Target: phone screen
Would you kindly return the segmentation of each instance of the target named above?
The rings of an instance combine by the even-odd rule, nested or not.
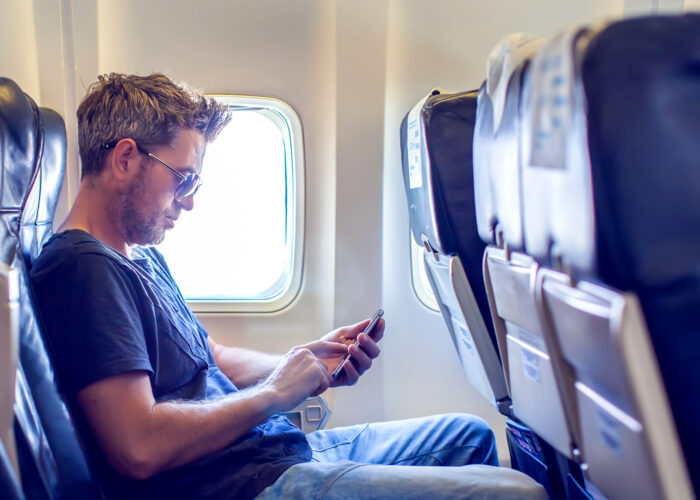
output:
[[[372,333],[377,323],[384,313],[383,309],[379,308],[375,313],[371,319],[369,323],[363,332],[369,335],[373,338]],[[342,371],[342,368],[347,360],[352,356],[348,353],[339,364],[335,369],[332,375],[333,380],[338,377]],[[356,339],[355,345],[358,346],[358,342]]]

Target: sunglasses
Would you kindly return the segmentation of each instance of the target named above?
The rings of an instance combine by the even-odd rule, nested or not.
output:
[[[140,153],[156,161],[171,171],[180,181],[175,191],[174,197],[176,201],[180,202],[189,197],[194,195],[202,185],[202,181],[198,174],[192,173],[185,175],[181,173],[160,159],[155,155],[146,151],[137,143],[136,144],[137,148]],[[118,141],[113,141],[102,146],[102,149],[110,149],[115,147]]]

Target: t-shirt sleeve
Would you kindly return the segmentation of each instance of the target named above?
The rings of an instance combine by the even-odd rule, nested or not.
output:
[[[39,276],[34,276],[33,283],[45,328],[50,351],[64,389],[73,395],[89,385],[103,379],[129,371],[143,370],[153,374],[153,369],[150,361],[142,322],[144,303],[140,302],[138,293],[139,281],[129,271],[106,256],[95,253],[82,255]]]

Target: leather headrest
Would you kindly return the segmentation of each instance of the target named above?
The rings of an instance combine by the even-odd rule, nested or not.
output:
[[[596,246],[599,275],[608,283],[622,289],[666,286],[700,276],[700,180],[698,131],[700,127],[700,14],[687,14],[682,16],[659,16],[626,20],[610,26],[591,42],[582,65],[582,80],[588,102],[587,113],[589,146],[597,227]]]
[[[0,77],[0,139],[3,176],[0,180],[0,209],[5,210],[18,210],[22,207],[30,186],[36,173],[37,162],[40,156],[42,147],[42,132],[43,126],[39,111],[34,101],[23,93],[16,83],[9,79]]]
[[[476,108],[477,92],[447,93],[435,89],[403,119],[401,131],[402,157],[405,188],[408,200],[411,232],[417,244],[423,246],[426,240],[432,248],[442,254],[461,254],[473,248],[476,225],[474,213],[472,163],[472,141]],[[477,244],[483,252],[483,246],[477,240]]]
[[[700,178],[697,130],[700,126],[700,14],[679,16],[657,16],[569,29],[552,38],[534,59],[525,80],[522,111],[523,191],[525,246],[529,254],[543,262],[559,259],[580,278],[594,278],[623,290],[667,286],[698,274],[700,249]]]
[[[484,85],[479,93],[473,149],[474,183],[478,231],[482,240],[487,243],[496,243],[497,237],[496,232],[500,232],[508,245],[514,249],[523,249],[522,187],[522,174],[519,144],[521,86],[523,69],[528,63],[526,59],[511,75],[506,88],[503,110],[498,129],[494,125],[494,105]]]
[[[54,215],[60,192],[65,171],[67,146],[65,126],[62,117],[52,110],[42,107],[40,111],[44,124],[44,144],[38,170],[21,214],[21,231],[20,235],[22,246],[29,263],[37,258],[43,245],[52,233]]]
[[[559,32],[548,40],[535,57],[525,73],[521,104],[521,116],[522,126],[520,132],[525,247],[528,253],[542,263],[547,263],[560,257],[567,263],[579,267],[591,267],[593,263],[594,220],[586,130],[585,114],[579,111],[585,109],[586,103],[578,73],[580,52],[585,49],[585,44],[598,30],[576,26]]]
[[[38,163],[43,145],[43,125],[39,111],[33,100],[24,94],[14,81],[6,78],[0,78],[0,156],[2,175],[0,179],[0,205],[2,225],[1,230],[17,236],[19,228],[19,215],[37,171]],[[18,241],[14,238],[1,237],[0,242],[0,260],[8,264],[13,261]]]
[[[8,78],[0,77],[0,151],[3,175],[0,179],[0,208],[4,213],[5,227],[17,235],[21,218],[23,246],[31,258],[36,257],[43,243],[51,232],[52,222],[65,167],[66,139],[64,122],[56,112],[45,108],[39,109],[34,101],[22,91],[16,83]],[[8,262],[12,260],[11,244],[3,244],[0,258]]]

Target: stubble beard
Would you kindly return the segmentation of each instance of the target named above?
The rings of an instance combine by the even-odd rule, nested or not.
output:
[[[165,215],[160,211],[148,213],[143,207],[147,204],[145,189],[145,170],[141,170],[128,187],[121,191],[116,193],[112,201],[112,212],[115,216],[118,227],[127,245],[156,245],[162,242],[165,236],[165,229],[160,223]]]

